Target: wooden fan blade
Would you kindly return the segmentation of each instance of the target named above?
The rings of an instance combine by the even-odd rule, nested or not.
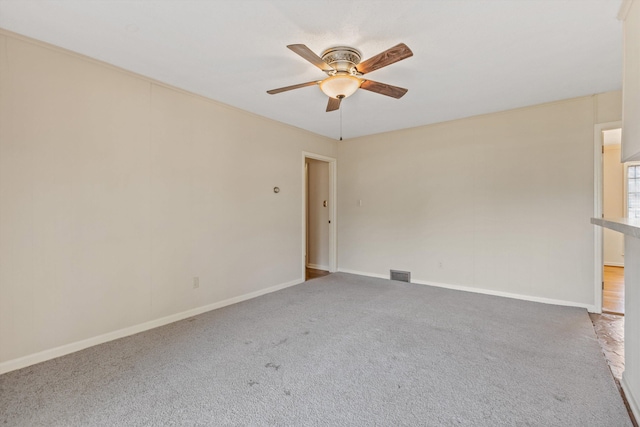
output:
[[[339,109],[340,108],[341,100],[343,98],[335,98],[329,97],[326,112],[334,111]]]
[[[334,69],[304,44],[293,44],[286,47],[291,50],[317,67],[324,71],[333,71]]]
[[[312,82],[308,82],[290,86],[274,89],[267,91],[268,94],[276,94],[287,91],[300,88],[314,85],[318,84],[318,81],[310,81]]]
[[[407,58],[413,56],[413,52],[403,43],[401,43],[379,54],[372,57],[356,66],[357,69],[360,73],[365,74],[386,66]]]
[[[369,80],[364,80],[360,87],[360,88],[377,93],[392,97],[398,99],[405,95],[408,89],[377,82]]]

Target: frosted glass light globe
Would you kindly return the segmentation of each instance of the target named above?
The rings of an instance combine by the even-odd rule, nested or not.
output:
[[[351,75],[339,74],[334,76],[329,77],[321,82],[319,86],[323,93],[330,97],[337,99],[339,96],[346,98],[355,93],[360,86],[362,81],[356,77]]]

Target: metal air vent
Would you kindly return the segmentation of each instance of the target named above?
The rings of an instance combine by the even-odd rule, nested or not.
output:
[[[400,281],[409,283],[411,278],[411,273],[407,271],[390,270],[390,280]]]

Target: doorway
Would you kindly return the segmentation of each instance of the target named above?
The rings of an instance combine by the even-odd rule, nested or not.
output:
[[[628,183],[628,169],[621,161],[621,128],[602,130],[602,215],[606,218],[618,218],[627,217]],[[624,315],[624,235],[609,229],[602,229],[602,313]]]
[[[310,153],[303,153],[303,254],[303,277],[307,280],[325,275],[336,271],[336,159]]]

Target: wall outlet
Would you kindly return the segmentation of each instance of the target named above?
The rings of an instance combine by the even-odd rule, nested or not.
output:
[[[195,276],[193,279],[193,289],[199,288],[199,277]]]
[[[443,264],[442,261],[438,261],[438,268],[443,268]]]

